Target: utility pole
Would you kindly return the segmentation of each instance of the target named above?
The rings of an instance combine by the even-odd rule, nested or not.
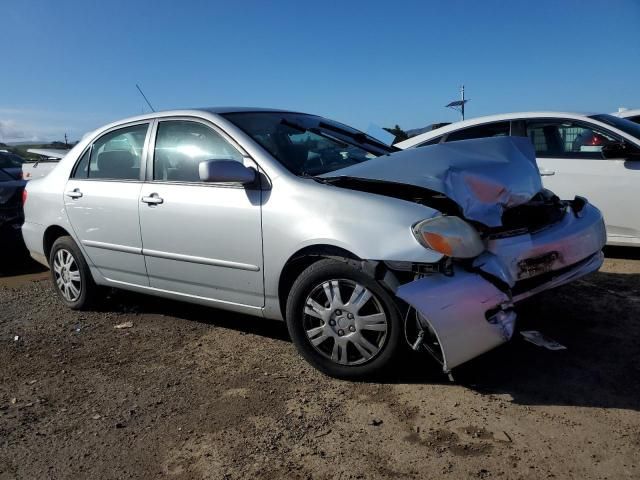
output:
[[[65,146],[68,146],[68,139],[66,131],[64,135]]]
[[[464,85],[461,85],[460,90],[461,98],[460,100],[451,102],[444,107],[451,108],[460,112],[461,114],[461,120],[465,120],[465,105],[469,100],[465,99],[465,89]]]

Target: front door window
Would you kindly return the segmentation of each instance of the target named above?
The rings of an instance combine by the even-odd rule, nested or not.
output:
[[[154,155],[153,179],[163,181],[200,182],[199,172],[199,162],[219,159],[243,161],[242,155],[228,142],[219,134],[202,123],[190,121],[174,120],[176,121],[161,121],[158,126]]]

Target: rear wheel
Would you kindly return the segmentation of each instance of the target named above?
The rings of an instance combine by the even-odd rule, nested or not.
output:
[[[80,310],[88,308],[93,302],[97,289],[92,277],[88,266],[79,248],[70,236],[64,236],[57,239],[52,246],[49,258],[52,280],[57,293],[65,305],[74,310]]]
[[[301,355],[316,368],[331,376],[353,379],[367,377],[377,373],[389,365],[400,345],[401,322],[393,299],[376,280],[367,275],[355,266],[343,261],[328,259],[313,264],[304,271],[293,285],[287,304],[287,325],[293,341]]]

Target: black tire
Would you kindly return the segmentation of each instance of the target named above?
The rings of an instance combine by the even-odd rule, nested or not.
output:
[[[391,295],[374,279],[362,271],[355,262],[347,260],[323,259],[313,264],[303,271],[292,286],[288,297],[286,309],[286,321],[289,333],[299,353],[313,366],[329,376],[345,379],[355,380],[369,378],[379,374],[391,365],[401,345],[402,323],[396,304]],[[345,311],[332,309],[328,300],[323,306],[321,319],[307,313],[310,308],[314,313],[318,313],[317,307],[307,308],[309,299],[314,300],[314,291],[318,296],[322,294],[318,289],[333,281],[337,282],[332,284],[331,291],[337,288],[341,295]],[[385,315],[385,332],[372,331],[362,325],[374,318],[373,314],[362,314],[368,310],[374,311],[376,317],[380,317],[377,311],[382,310]],[[372,295],[359,306],[355,301],[350,304],[356,289],[363,287]],[[323,341],[315,347],[306,331],[322,330],[313,341]],[[368,359],[365,355],[374,350],[369,347],[362,354],[362,345],[369,345],[378,348],[377,352]],[[346,315],[353,319],[349,325]],[[308,322],[319,322],[315,327]],[[361,340],[362,336],[366,336],[367,343]],[[375,329],[383,328],[380,322]],[[346,299],[352,285],[350,298]],[[329,294],[325,293],[324,298],[329,299]],[[339,352],[336,357],[336,347]]]
[[[69,236],[62,236],[55,241],[51,249],[49,257],[49,261],[51,276],[54,288],[59,297],[65,305],[74,310],[84,310],[90,308],[94,303],[98,288],[93,279],[90,270],[82,253],[73,239]],[[76,268],[67,269],[67,276],[63,281],[70,281],[79,292],[76,296],[70,288],[64,288],[60,286],[59,279],[64,272],[60,273],[56,271],[57,266],[60,262],[60,256],[68,259],[67,255],[71,255]],[[71,280],[71,274],[77,271],[79,277],[79,281]],[[65,289],[67,293],[71,292],[73,295],[66,295]],[[55,262],[58,256],[58,263]]]

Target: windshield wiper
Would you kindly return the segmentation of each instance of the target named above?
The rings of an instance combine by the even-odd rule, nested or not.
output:
[[[322,128],[333,131],[354,139],[355,140],[360,143],[368,143],[384,147],[384,149],[389,149],[392,151],[399,151],[398,148],[391,145],[387,145],[380,141],[362,132],[353,132],[324,122],[320,122],[319,125]]]
[[[305,178],[311,179],[319,183],[326,184],[331,183],[329,180],[318,176],[312,175],[306,171],[302,171],[298,176]]]

